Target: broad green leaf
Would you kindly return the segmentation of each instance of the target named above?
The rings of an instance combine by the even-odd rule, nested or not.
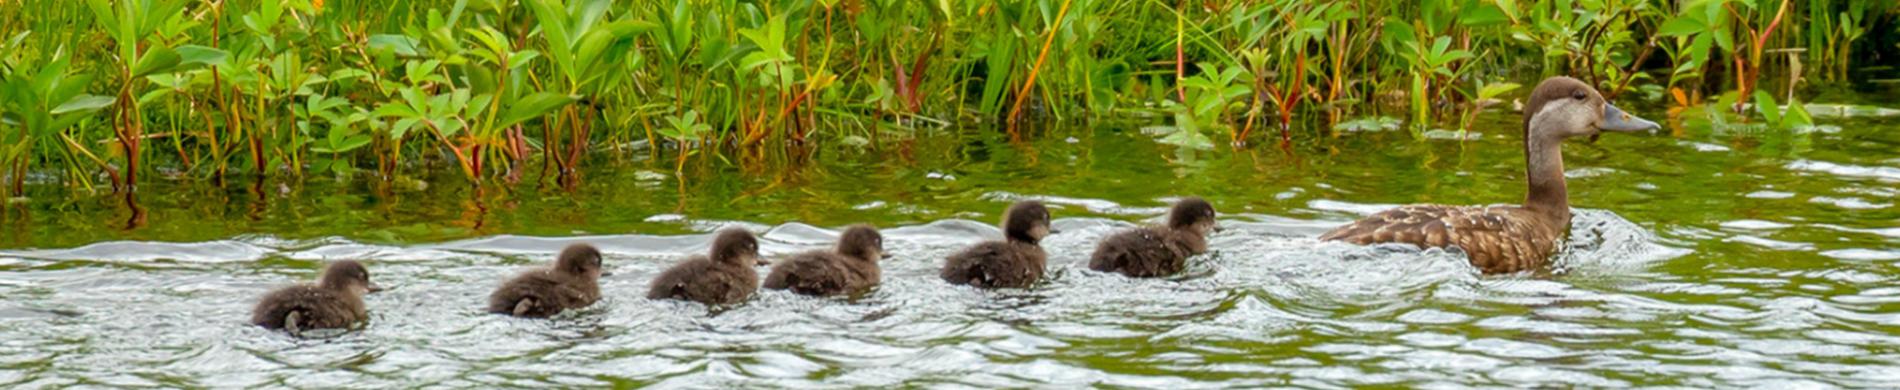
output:
[[[180,65],[195,65],[222,66],[226,64],[229,53],[223,50],[199,45],[182,45],[175,50],[180,57]]]
[[[493,128],[506,128],[546,114],[560,108],[577,101],[577,97],[573,96],[544,91],[531,94],[518,99],[509,106],[500,120]]]
[[[1781,111],[1774,99],[1769,93],[1765,91],[1758,90],[1754,92],[1755,107],[1766,119],[1769,124],[1779,126],[1782,122]]]
[[[180,54],[168,47],[158,46],[150,49],[140,57],[132,72],[132,77],[141,77],[154,73],[167,71],[177,66],[181,60]]]
[[[109,106],[117,102],[115,97],[92,95],[80,95],[57,106],[49,113],[57,115],[74,112],[87,112],[99,110]]]
[[[1658,35],[1663,37],[1674,36],[1687,36],[1708,31],[1708,25],[1699,19],[1683,16],[1679,16],[1666,21],[1658,30]]]

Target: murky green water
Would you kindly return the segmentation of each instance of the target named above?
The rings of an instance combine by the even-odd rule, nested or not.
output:
[[[123,386],[455,387],[645,385],[688,387],[962,385],[981,387],[1095,385],[1164,388],[1284,385],[1323,387],[1398,385],[1887,387],[1900,376],[1900,122],[1893,118],[1822,119],[1840,131],[1803,134],[1717,131],[1693,124],[1675,135],[1607,135],[1597,144],[1570,143],[1565,152],[1577,218],[1557,268],[1533,275],[1480,276],[1455,253],[1315,242],[1317,234],[1365,213],[1398,203],[1504,204],[1522,199],[1522,158],[1514,114],[1487,115],[1483,140],[1414,142],[1402,133],[1357,133],[1301,141],[1291,150],[1184,152],[1154,142],[1134,125],[1111,124],[1051,130],[1024,145],[979,131],[941,131],[869,151],[826,146],[810,155],[726,156],[688,164],[685,183],[670,174],[670,155],[606,154],[573,193],[528,185],[475,192],[449,178],[386,187],[371,181],[235,182],[225,190],[158,179],[142,188],[143,221],[131,230],[122,200],[38,184],[31,199],[8,204],[0,228],[0,387]],[[767,292],[740,307],[711,314],[699,305],[642,300],[645,282],[684,253],[701,251],[709,230],[733,222],[763,231],[768,255],[824,247],[839,225],[869,221],[885,228],[891,251],[882,288],[858,300],[822,299]],[[1135,281],[1085,270],[1085,259],[1095,240],[1113,229],[1158,217],[1167,198],[1191,193],[1214,201],[1228,228],[1182,277]],[[366,329],[331,339],[301,340],[245,325],[252,300],[273,286],[312,279],[323,260],[364,259],[386,291],[368,298],[374,320]],[[946,285],[933,276],[943,256],[972,241],[1001,235],[991,224],[1008,201],[1035,197],[1058,205],[1049,282],[1028,290],[982,291]],[[575,241],[592,242],[608,252],[607,299],[589,310],[555,321],[516,320],[480,313],[485,296],[501,279]]]

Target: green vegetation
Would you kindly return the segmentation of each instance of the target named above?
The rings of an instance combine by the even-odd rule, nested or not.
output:
[[[678,161],[726,151],[802,145],[819,139],[863,146],[906,139],[922,129],[974,124],[1022,137],[1040,124],[1116,116],[1169,117],[1164,142],[1206,149],[1219,136],[1240,147],[1273,132],[1284,145],[1309,129],[1391,109],[1416,134],[1440,126],[1467,127],[1476,110],[1508,98],[1519,84],[1557,73],[1581,77],[1613,96],[1637,89],[1681,107],[1701,106],[1706,95],[1738,113],[1751,101],[1773,127],[1806,125],[1795,98],[1806,83],[1846,80],[1857,59],[1894,48],[1874,46],[1865,37],[1896,33],[1895,0],[1670,0],[1184,1],[1130,0],[932,1],[867,0],[424,0],[403,2],[300,0],[0,0],[0,171],[16,195],[33,172],[57,172],[70,185],[92,188],[102,172],[113,189],[134,189],[143,173],[216,180],[238,172],[261,176],[355,175],[360,169],[383,181],[446,161],[474,183],[517,183],[539,158],[540,177],[569,184],[588,153],[647,142],[649,152],[675,151]]]

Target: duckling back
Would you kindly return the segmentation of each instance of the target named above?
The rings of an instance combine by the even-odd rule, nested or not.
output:
[[[262,297],[253,310],[252,324],[271,329],[294,329],[348,328],[367,319],[367,311],[362,297],[310,284],[299,284],[278,289]]]
[[[1092,254],[1089,266],[1093,270],[1105,272],[1116,272],[1133,277],[1155,277],[1175,274],[1185,269],[1189,257],[1207,251],[1206,239],[1198,234],[1161,227],[1147,227],[1118,232],[1103,239]]]
[[[550,317],[567,310],[586,307],[598,301],[600,294],[597,280],[578,275],[569,275],[546,268],[538,268],[523,273],[505,283],[491,294],[487,310],[492,313],[507,314],[521,317],[540,318]]]
[[[818,296],[847,294],[871,288],[879,282],[880,272],[876,264],[867,264],[830,251],[813,251],[799,254],[776,265],[764,280],[763,287],[768,289],[789,290],[795,293]]]
[[[1038,244],[1022,242],[988,241],[971,247],[948,257],[940,275],[948,283],[990,288],[1018,288],[1027,287],[1040,280],[1043,275],[1047,254]]]
[[[647,296],[650,299],[676,299],[693,301],[711,305],[730,304],[744,301],[756,290],[759,283],[757,272],[750,267],[736,264],[716,262],[705,256],[694,256],[662,273],[651,282]]]

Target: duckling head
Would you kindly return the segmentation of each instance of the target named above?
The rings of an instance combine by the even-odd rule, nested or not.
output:
[[[744,266],[751,266],[760,261],[758,240],[751,232],[744,229],[735,227],[721,230],[713,241],[710,256],[714,262]]]
[[[372,283],[367,269],[358,262],[350,260],[344,260],[332,263],[327,266],[319,282],[319,286],[328,289],[347,292],[358,295],[379,291],[381,287]]]
[[[1593,87],[1574,78],[1559,76],[1544,80],[1534,89],[1523,111],[1527,137],[1547,135],[1560,139],[1584,136],[1595,136],[1603,130],[1625,132],[1647,131],[1659,128],[1658,124],[1625,112],[1611,104]]]
[[[1011,206],[1005,213],[1003,227],[1006,237],[1010,240],[1035,244],[1047,236],[1059,232],[1051,229],[1051,217],[1049,211],[1040,201],[1022,201]]]
[[[856,225],[847,229],[840,239],[837,249],[840,254],[856,259],[875,262],[890,255],[884,251],[883,240],[877,229],[867,225]]]
[[[1203,236],[1210,234],[1218,228],[1215,209],[1210,203],[1198,197],[1188,197],[1178,201],[1170,211],[1168,224],[1169,228],[1178,230],[1191,231]]]
[[[600,278],[604,273],[602,255],[596,247],[585,243],[576,243],[565,248],[557,257],[555,269],[565,273],[593,278]]]

